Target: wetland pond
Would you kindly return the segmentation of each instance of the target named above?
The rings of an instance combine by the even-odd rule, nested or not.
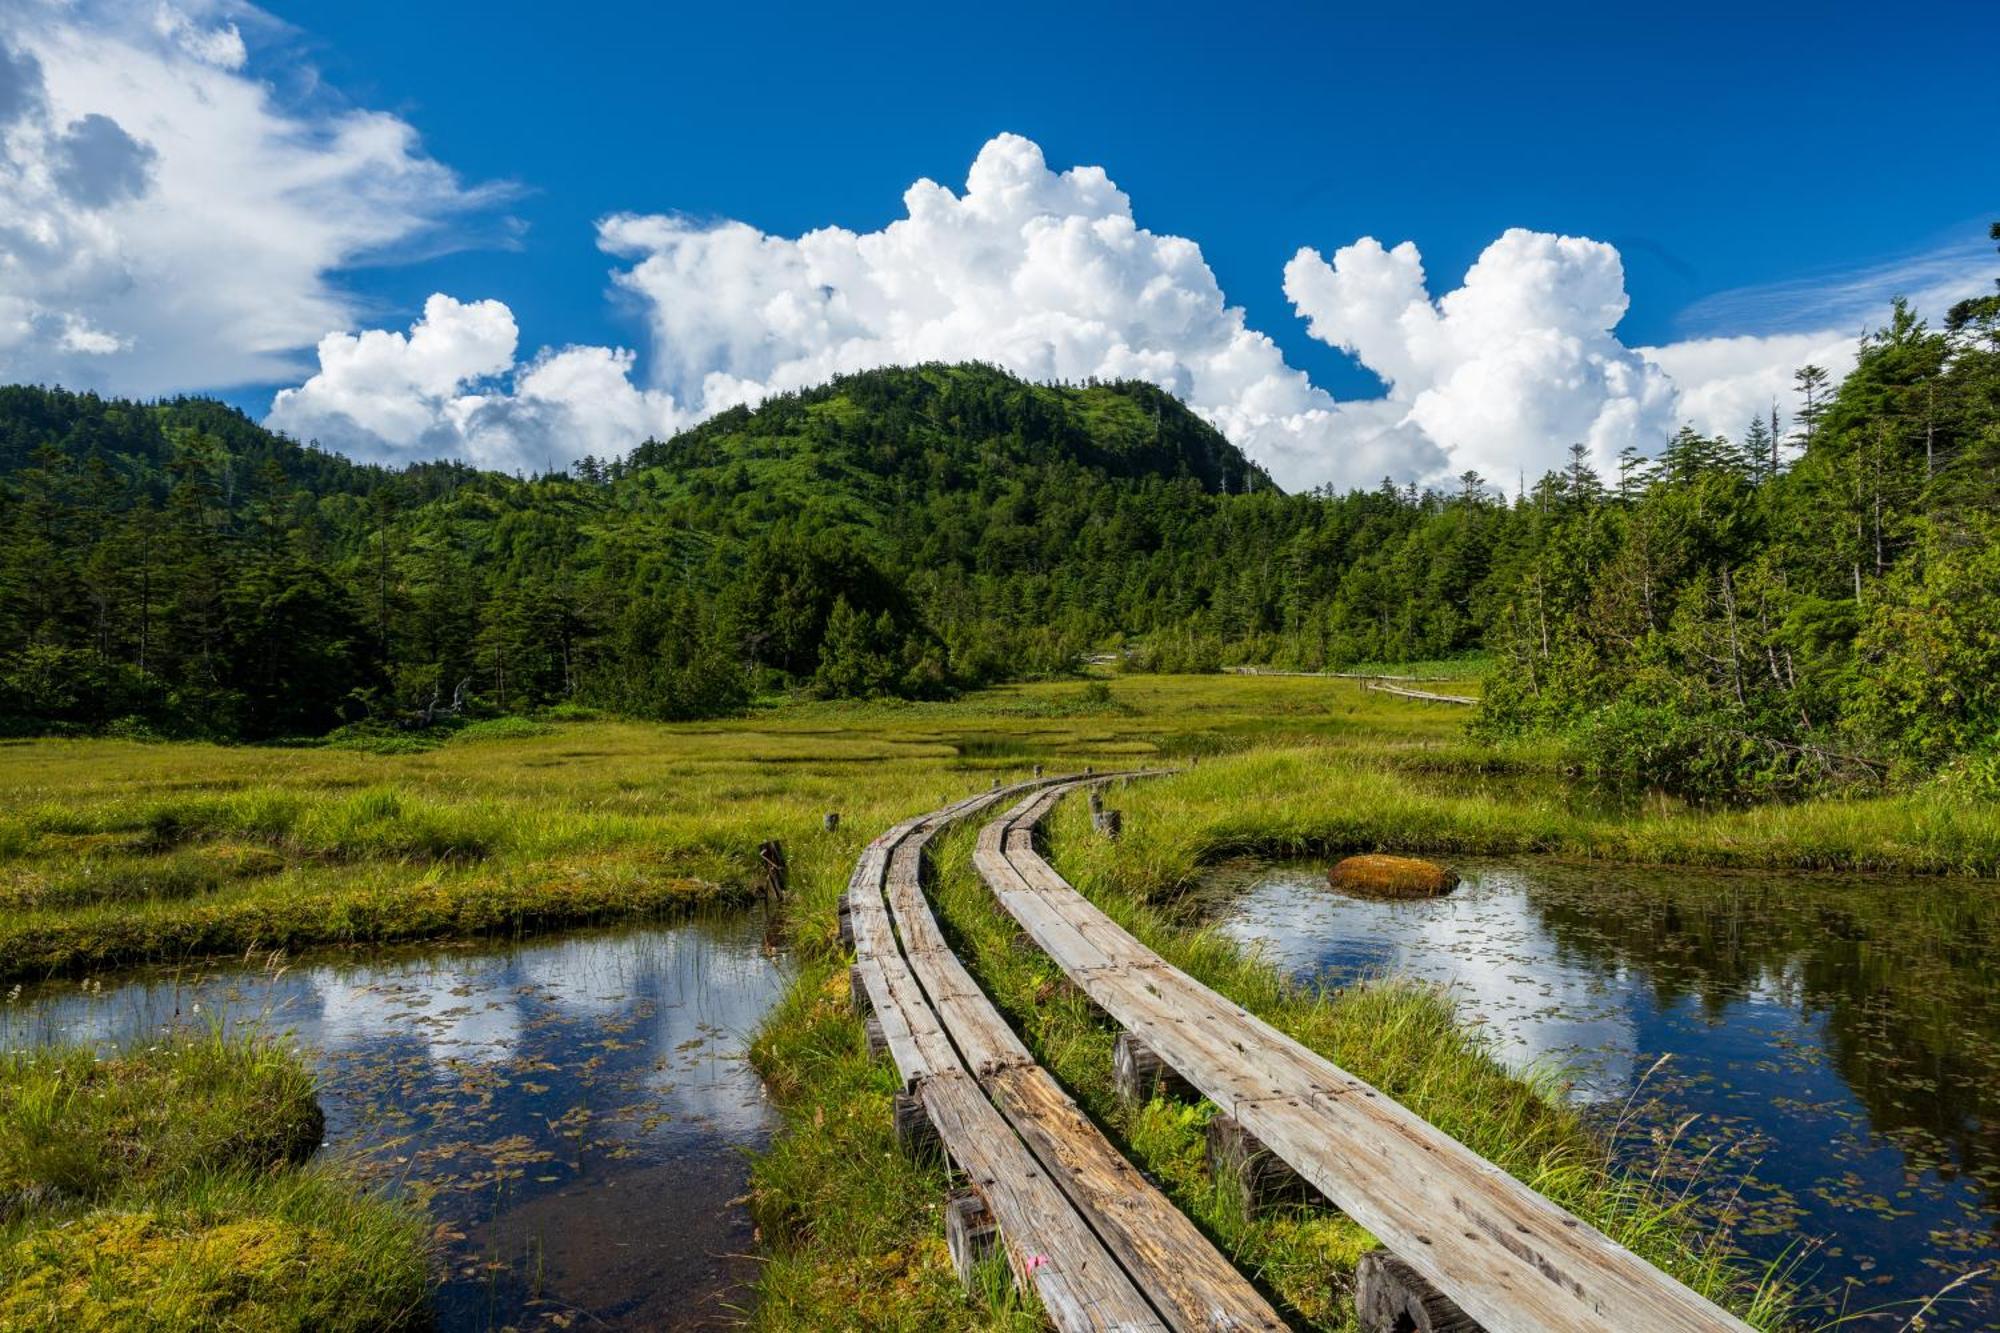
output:
[[[1923,1316],[1926,1329],[2000,1328],[2000,890],[1981,881],[1886,881],[1468,860],[1455,893],[1426,901],[1361,901],[1328,888],[1324,863],[1234,863],[1215,868],[1195,900],[1202,918],[1298,978],[1337,985],[1387,973],[1440,982],[1511,1067],[1561,1074],[1569,1095],[1608,1135],[1623,1166],[1691,1189],[1704,1218],[1728,1222],[1733,1244],[1755,1264],[1795,1261],[1794,1281],[1808,1292],[1807,1325],[1848,1314],[1860,1328],[1900,1329],[1924,1300],[1967,1271],[1986,1269]]]
[[[0,1038],[10,1047],[67,1040],[117,1046],[183,1023],[254,1024],[312,1052],[321,1078],[328,1137],[321,1157],[345,1162],[425,1202],[443,1243],[444,1277],[435,1302],[440,1329],[572,1327],[687,1328],[726,1323],[747,1304],[754,1240],[744,1204],[749,1150],[763,1144],[776,1121],[744,1056],[750,1035],[784,986],[783,962],[764,948],[760,914],[738,913],[674,924],[584,932],[507,945],[443,946],[295,960],[289,967],[146,973],[105,984],[51,983],[0,1006]]]

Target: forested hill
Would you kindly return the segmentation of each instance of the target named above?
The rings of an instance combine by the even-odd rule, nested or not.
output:
[[[260,737],[318,734],[343,723],[406,724],[448,708],[512,710],[573,703],[662,718],[715,715],[772,691],[923,697],[997,679],[1070,670],[1088,653],[1122,645],[1133,666],[1205,670],[1235,659],[1309,668],[1485,651],[1498,659],[1480,725],[1569,737],[1580,760],[1611,774],[1718,795],[1920,777],[1947,767],[2000,794],[2000,296],[1979,298],[1931,329],[1898,304],[1843,383],[1802,367],[1797,419],[1752,421],[1734,438],[1683,432],[1601,477],[1578,446],[1570,464],[1509,499],[1472,474],[1446,493],[1404,487],[1288,496],[1174,399],[1147,385],[1033,386],[979,365],[873,371],[722,416],[619,461],[586,459],[566,474],[522,480],[440,463],[399,471],[363,466],[271,436],[229,408],[194,399],[145,406],[28,388],[0,393],[0,727]]]
[[[613,479],[630,479],[653,500],[707,523],[719,519],[748,534],[787,512],[814,511],[886,525],[953,492],[969,496],[967,508],[1049,470],[1095,481],[1191,480],[1204,492],[1238,493],[1273,484],[1243,453],[1176,399],[1148,383],[1131,382],[1071,389],[1032,384],[986,366],[931,366],[879,370],[840,379],[825,387],[726,412],[668,441],[643,444],[625,465],[605,467]],[[586,459],[585,475],[601,465]]]
[[[1206,423],[1150,384],[1041,387],[978,365],[877,370],[727,414],[621,460],[585,459],[569,473],[522,480],[442,462],[398,470],[362,465],[268,433],[233,409],[202,398],[142,404],[26,387],[0,389],[0,478],[6,504],[0,582],[0,709],[13,729],[123,725],[223,736],[314,733],[348,720],[405,718],[457,700],[509,708],[575,700],[655,716],[694,716],[737,706],[756,689],[804,687],[828,694],[929,694],[1013,674],[1061,669],[1111,633],[1185,623],[1209,601],[1222,553],[1199,537],[1228,498],[1282,500],[1267,477]]]

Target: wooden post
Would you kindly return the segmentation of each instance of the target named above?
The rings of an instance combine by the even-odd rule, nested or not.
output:
[[[837,910],[837,931],[838,941],[842,948],[852,950],[855,946],[852,922],[852,907],[847,895],[843,894],[839,900]]]
[[[868,1053],[873,1058],[878,1058],[888,1052],[888,1046],[879,1015],[870,1010],[864,1018],[863,1025]]]
[[[1094,829],[1105,838],[1116,841],[1122,833],[1122,812],[1117,810],[1101,809],[1092,812],[1092,821]]]
[[[1355,1298],[1358,1325],[1363,1333],[1485,1333],[1481,1326],[1407,1264],[1380,1248],[1363,1255],[1357,1264]]]
[[[1094,765],[1087,765],[1084,766],[1083,772],[1085,776],[1089,776],[1094,775]]]
[[[991,783],[991,790],[996,791],[1000,790],[1001,786],[1001,780],[996,776]]]
[[[764,890],[767,898],[777,902],[784,902],[788,887],[788,869],[785,855],[781,842],[777,840],[769,840],[760,845],[759,856],[765,872]]]
[[[1033,766],[1033,776],[1038,779],[1043,776],[1043,765],[1038,763]]]
[[[1118,1097],[1128,1108],[1143,1105],[1156,1095],[1183,1100],[1198,1100],[1198,1094],[1180,1075],[1169,1066],[1136,1034],[1126,1031],[1118,1034],[1114,1047],[1114,1083]]]
[[[1093,815],[1103,810],[1104,806],[1103,792],[1100,788],[1092,787],[1088,795],[1088,806]]]
[[[823,831],[829,833],[836,831],[839,825],[840,819],[838,812],[827,812],[823,817]]]
[[[946,1241],[952,1263],[961,1283],[970,1294],[977,1290],[979,1266],[996,1252],[999,1244],[999,1229],[983,1198],[974,1187],[956,1189],[948,1198],[945,1207]]]
[[[1217,1114],[1208,1122],[1206,1142],[1207,1167],[1214,1178],[1235,1181],[1246,1218],[1253,1218],[1277,1206],[1325,1203],[1324,1199],[1285,1162],[1274,1155],[1231,1116]]]
[[[897,1092],[892,1099],[892,1114],[895,1137],[899,1150],[913,1161],[923,1162],[943,1157],[942,1141],[919,1096],[908,1092]]]
[[[872,1011],[872,1000],[862,979],[861,967],[857,964],[849,968],[850,996],[852,1009],[856,1017],[864,1019],[868,1018]]]

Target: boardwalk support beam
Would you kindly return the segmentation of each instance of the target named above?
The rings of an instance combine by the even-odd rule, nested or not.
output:
[[[899,1149],[907,1159],[918,1162],[927,1162],[944,1157],[942,1141],[919,1096],[906,1092],[898,1092],[892,1099],[892,1116],[895,1138]]]
[[[1244,1217],[1253,1218],[1276,1208],[1316,1204],[1325,1205],[1327,1201],[1287,1163],[1272,1153],[1233,1117],[1219,1113],[1209,1121],[1206,1134],[1206,1153],[1209,1172],[1216,1180],[1233,1183],[1238,1189]]]
[[[1130,1032],[1120,1032],[1116,1039],[1113,1056],[1115,1090],[1121,1102],[1129,1108],[1142,1106],[1156,1096],[1184,1100],[1199,1100],[1199,1095],[1138,1036]]]
[[[1482,1326],[1431,1285],[1409,1265],[1385,1250],[1374,1250],[1361,1257],[1356,1270],[1356,1318],[1362,1333],[1486,1333]]]
[[[999,1229],[985,1201],[975,1188],[966,1187],[955,1191],[948,1197],[945,1208],[946,1243],[954,1268],[962,1285],[969,1294],[976,1294],[981,1283],[980,1267],[995,1254],[999,1246]]]

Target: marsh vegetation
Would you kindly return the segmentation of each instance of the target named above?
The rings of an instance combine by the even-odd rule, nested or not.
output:
[[[1000,687],[950,702],[786,703],[732,721],[665,725],[557,718],[470,734],[413,753],[44,739],[6,750],[1,874],[15,909],[0,916],[0,960],[25,989],[8,1011],[12,1045],[140,1039],[158,1023],[107,1031],[34,1024],[134,964],[193,977],[209,957],[254,951],[263,975],[371,977],[331,989],[380,1002],[359,1025],[385,1056],[317,1057],[318,1097],[336,1129],[370,1100],[395,1124],[409,1095],[443,1115],[418,1066],[442,1060],[490,1128],[423,1146],[426,1120],[381,1135],[387,1157],[285,1168],[271,1178],[337,1183],[353,1208],[389,1208],[366,1183],[458,1175],[509,1190],[511,1235],[465,1226],[450,1189],[404,1191],[446,1234],[385,1222],[406,1271],[439,1273],[472,1243],[477,1263],[548,1264],[536,1236],[588,1234],[557,1199],[575,1194],[559,1146],[528,1141],[529,1160],[497,1162],[510,1098],[529,1097],[551,1122],[609,1098],[509,1064],[534,1057],[523,1047],[482,1065],[465,1024],[541,1001],[452,969],[466,939],[524,961],[513,941],[560,926],[623,921],[653,932],[750,897],[762,839],[783,839],[793,875],[780,926],[792,979],[730,1018],[777,1116],[747,1182],[762,1261],[750,1317],[764,1327],[1033,1325],[1004,1285],[968,1301],[943,1253],[941,1175],[896,1156],[887,1109],[894,1076],[867,1055],[849,1004],[833,909],[861,845],[891,821],[1029,770],[1173,764],[1184,772],[1117,792],[1127,832],[1115,845],[1089,834],[1082,806],[1057,815],[1052,844],[1063,872],[1160,950],[1683,1277],[1773,1325],[1791,1297],[1781,1274],[1739,1266],[1735,1238],[1607,1150],[1598,1126],[1460,1022],[1447,997],[1401,981],[1309,986],[1188,917],[1182,902],[1217,860],[1233,856],[1396,851],[1449,856],[1553,854],[1573,862],[1992,873],[2000,864],[2000,815],[1944,790],[1743,809],[1597,795],[1576,787],[1546,742],[1467,740],[1461,714],[1322,677],[1117,677]],[[1339,1328],[1351,1317],[1343,1283],[1368,1239],[1340,1218],[1310,1213],[1244,1219],[1200,1170],[1201,1108],[1162,1102],[1128,1112],[1109,1097],[1110,1035],[1046,962],[1004,928],[968,870],[964,834],[939,849],[938,906],[975,970],[1041,1057],[1128,1150],[1304,1325]],[[613,1007],[561,1028],[577,1041],[628,1042],[657,1023]],[[305,1005],[249,1005],[320,1051],[342,1050]],[[667,1121],[584,1133],[600,1154],[644,1155]],[[454,1327],[483,1318],[447,1289],[432,1306]],[[17,1229],[84,1204],[40,1195]],[[638,1003],[637,965],[598,989]],[[403,1317],[401,1296],[368,1306],[378,1327]],[[483,1292],[513,1290],[506,1275],[470,1279]],[[405,963],[384,946],[431,940]],[[477,1149],[441,1169],[445,1144]]]

